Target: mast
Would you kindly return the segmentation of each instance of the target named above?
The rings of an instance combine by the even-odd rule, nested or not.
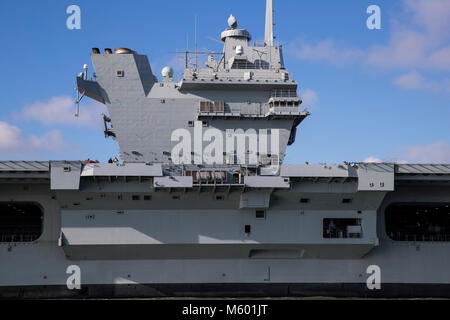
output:
[[[198,22],[198,18],[196,14],[195,19],[195,69],[199,68],[198,67],[198,55],[197,38],[197,34]]]
[[[274,38],[273,33],[273,0],[266,0],[266,12],[265,33],[265,39],[264,41],[266,46],[273,46],[273,42]]]

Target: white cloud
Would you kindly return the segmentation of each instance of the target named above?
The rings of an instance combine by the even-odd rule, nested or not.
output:
[[[54,97],[46,101],[39,101],[24,107],[20,113],[16,117],[17,119],[24,120],[31,120],[38,121],[45,125],[70,125],[77,126],[98,128],[102,126],[101,114],[106,112],[105,106],[99,103],[95,102],[84,105],[80,105],[80,112],[79,117],[75,117],[76,107],[74,101],[71,97],[63,96],[58,97]]]
[[[304,106],[308,108],[314,108],[319,99],[318,94],[314,91],[311,89],[302,89],[300,93],[301,98],[303,102],[302,101],[302,106]]]
[[[0,121],[0,150],[2,157],[6,154],[10,153],[23,154],[46,152],[59,152],[73,150],[73,146],[66,143],[61,132],[57,130],[49,131],[40,136],[33,135],[27,136],[23,134],[21,129],[17,127],[2,121]]]
[[[402,70],[406,71],[417,70],[423,70],[441,73],[450,72],[450,0],[403,0],[403,11],[398,14],[402,21],[392,20],[391,27],[392,32],[387,43],[375,45],[363,50],[346,46],[329,39],[312,43],[305,41],[298,41],[288,47],[295,56],[302,60],[317,61],[323,61],[333,65],[342,65],[358,63],[362,65],[389,70]],[[418,75],[410,74],[408,79],[396,79],[400,86],[406,82],[410,83],[414,80],[426,86],[425,90],[439,91],[450,90],[449,86],[437,86],[433,83],[422,78],[418,80]],[[424,90],[424,86],[414,86],[414,89]],[[406,84],[412,90],[412,85]]]
[[[426,34],[408,29],[402,26],[397,26],[398,29],[393,31],[389,43],[386,45],[376,45],[367,50],[364,62],[372,66],[388,69],[393,69],[415,67],[422,67],[426,65],[427,55],[427,50],[429,46],[429,39]]]
[[[423,78],[421,74],[415,71],[400,76],[393,81],[394,84],[401,87],[405,89],[419,90],[426,91],[439,91],[444,88],[439,83],[431,81],[427,81]]]
[[[38,151],[43,150],[54,152],[59,152],[63,150],[67,150],[65,141],[61,132],[57,130],[53,130],[46,133],[39,137],[34,135],[30,136],[25,142],[26,142],[29,149]]]
[[[442,37],[450,37],[448,31],[450,28],[450,2],[447,0],[404,0],[404,3],[407,10],[412,13],[414,23],[421,26],[430,34]]]
[[[392,33],[388,44],[370,48],[367,52],[368,63],[376,67],[389,68],[420,68],[425,70],[438,71],[446,70],[450,72],[450,59],[449,57],[450,47],[448,42],[450,38],[450,1],[446,0],[403,0],[404,8],[402,13],[405,18],[403,23],[396,20],[391,24]]]
[[[436,68],[441,68],[445,70],[450,70],[450,46],[446,46],[430,54],[428,61],[429,65],[434,66],[436,66]]]
[[[364,163],[380,163],[384,162],[380,159],[372,156],[369,157],[363,160]]]
[[[0,150],[8,150],[16,148],[17,145],[19,145],[22,139],[21,135],[21,131],[20,129],[9,124],[5,122],[0,121]]]
[[[440,141],[426,145],[422,145],[408,146],[399,148],[389,156],[389,160],[384,162],[394,162],[398,164],[408,164],[406,163],[415,164],[434,164],[438,163],[442,164],[446,164],[450,163],[450,146],[447,142],[443,141]],[[379,163],[383,162],[382,160],[373,156],[371,156],[363,160],[364,163]]]
[[[364,57],[365,53],[361,50],[345,48],[346,47],[336,44],[332,39],[326,39],[328,40],[321,41],[311,44],[309,44],[303,41],[297,41],[299,43],[293,46],[293,51],[296,56],[301,59],[305,60],[322,61],[326,61],[334,65],[342,65],[353,62],[357,59],[360,59]]]
[[[443,141],[439,141],[428,145],[419,145],[400,148],[397,153],[399,159],[402,159],[402,162],[415,163],[450,163],[450,145]]]

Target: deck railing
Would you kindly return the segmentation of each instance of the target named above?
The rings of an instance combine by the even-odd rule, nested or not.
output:
[[[297,98],[298,96],[296,91],[294,90],[273,90],[271,94],[271,97],[282,97],[293,98]]]

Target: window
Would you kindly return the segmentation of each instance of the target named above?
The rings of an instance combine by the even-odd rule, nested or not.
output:
[[[393,204],[387,207],[385,211],[386,234],[393,240],[398,241],[450,241],[450,203],[433,204],[431,203],[413,203],[409,204]]]
[[[204,113],[210,113],[211,111],[211,102],[209,101],[200,101],[199,104],[199,112]]]
[[[323,238],[362,238],[362,232],[361,219],[345,218],[325,218],[323,221]]]
[[[255,69],[254,64],[246,60],[236,59],[233,63],[231,69]]]
[[[214,101],[213,107],[213,111],[216,113],[223,113],[224,111],[224,101]]]
[[[0,242],[32,242],[38,239],[42,233],[43,229],[42,226],[43,212],[40,206],[34,203],[8,202],[0,202]]]
[[[257,210],[255,211],[255,215],[257,219],[265,219],[266,217],[266,210],[260,209],[262,210]]]

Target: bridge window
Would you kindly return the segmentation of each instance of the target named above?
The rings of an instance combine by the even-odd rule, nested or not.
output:
[[[225,104],[224,101],[214,101],[213,106],[213,111],[217,113],[222,113],[224,112],[224,108]]]
[[[387,207],[385,211],[386,234],[393,240],[398,241],[450,241],[450,203],[433,204],[429,203],[414,203],[409,204],[393,204]]]
[[[247,60],[236,59],[233,63],[231,69],[255,69],[254,64],[250,62]]]
[[[0,242],[32,242],[38,239],[42,233],[43,210],[37,204],[16,202],[0,202]]]
[[[208,101],[200,101],[199,104],[199,112],[204,113],[210,113],[211,111],[212,102]]]
[[[327,218],[323,220],[323,238],[362,238],[362,232],[361,219],[345,218]]]

